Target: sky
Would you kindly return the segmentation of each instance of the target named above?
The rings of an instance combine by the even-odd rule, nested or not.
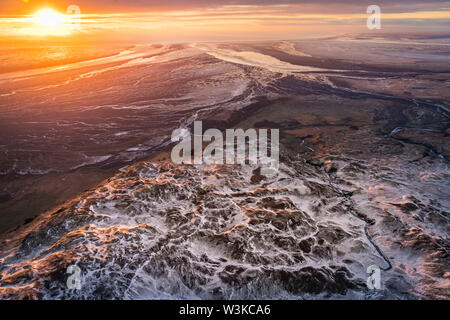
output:
[[[132,39],[138,41],[201,41],[287,39],[334,35],[345,33],[356,33],[369,32],[366,26],[368,15],[366,11],[369,5],[376,4],[381,8],[382,28],[370,32],[403,33],[450,33],[450,1],[382,0],[337,0],[333,1],[315,0],[283,0],[279,1],[259,0],[126,0],[0,0],[0,37],[24,38],[55,37],[118,39]],[[77,5],[81,11],[79,28],[73,28],[73,20],[70,29],[61,25],[46,27],[37,25],[32,15],[43,8],[51,8],[63,14],[69,5]]]
[[[449,6],[450,1],[438,0],[421,1],[415,0],[305,0],[199,0],[94,0],[2,0],[0,3],[0,9],[2,13],[23,13],[44,6],[52,6],[61,9],[73,4],[81,7],[87,12],[127,12],[153,10],[186,10],[228,6],[249,6],[268,7],[276,5],[283,5],[300,6],[307,12],[323,13],[327,12],[331,13],[335,12],[358,13],[360,7],[367,7],[368,5],[375,4],[383,7],[390,12],[409,12],[418,10],[418,9],[427,11],[434,10],[440,10]]]

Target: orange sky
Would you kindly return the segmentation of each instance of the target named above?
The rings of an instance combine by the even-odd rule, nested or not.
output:
[[[68,16],[66,21],[53,26],[41,26],[31,14],[43,8],[52,8],[61,12],[65,11],[66,1],[2,0],[2,15],[0,15],[0,37],[4,38],[29,39],[47,37],[82,38],[99,38],[126,39],[140,41],[192,41],[281,39],[310,37],[352,32],[368,32],[366,25],[367,14],[365,6],[353,4],[350,0],[346,1],[340,6],[321,3],[313,4],[292,4],[284,5],[267,3],[263,5],[223,5],[219,3],[208,7],[195,5],[190,2],[183,7],[181,0],[170,7],[151,9],[142,5],[143,1],[137,1],[134,6],[132,0],[128,6],[100,7],[97,14],[91,6],[85,8],[81,6],[80,28],[74,28],[73,16]],[[378,32],[448,32],[450,23],[450,10],[446,2],[440,2],[433,7],[429,5],[422,5],[418,2],[406,10],[393,6],[382,7],[382,29]]]

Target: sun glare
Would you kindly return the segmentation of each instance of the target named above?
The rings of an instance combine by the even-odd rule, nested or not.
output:
[[[62,24],[67,21],[66,20],[65,15],[62,14],[52,9],[46,8],[36,12],[33,16],[33,21],[43,26],[51,27],[52,26],[57,26]]]
[[[43,8],[30,16],[30,21],[34,24],[29,26],[21,28],[21,33],[23,34],[39,36],[67,36],[73,34],[74,29],[74,25],[77,21],[73,15],[67,15],[50,8]]]

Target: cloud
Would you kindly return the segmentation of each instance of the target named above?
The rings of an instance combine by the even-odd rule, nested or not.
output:
[[[284,4],[280,1],[230,0],[172,0],[169,7],[165,1],[141,0],[130,1],[120,0],[88,0],[46,1],[30,0],[27,5],[18,0],[15,4],[19,4],[27,15],[45,6],[50,6],[63,12],[69,4],[78,4],[82,9],[82,36],[86,38],[91,36],[97,39],[106,37],[141,38],[151,41],[190,41],[242,39],[284,39],[308,36],[366,32],[367,6],[373,2],[346,0],[340,0],[330,3],[323,0],[308,1],[294,0]],[[450,3],[443,1],[378,1],[382,9],[383,32],[428,32],[447,33],[450,22]],[[13,17],[0,15],[0,36],[12,36],[26,33],[31,27],[30,22],[24,23],[23,19],[31,19],[21,15],[18,9],[7,8],[14,13]],[[0,0],[0,5],[4,5],[9,0]]]
[[[49,6],[63,9],[72,4],[80,6],[84,12],[130,12],[150,10],[160,11],[161,10],[181,10],[202,9],[227,6],[232,7],[249,6],[268,7],[266,8],[287,6],[288,4],[291,9],[300,10],[305,13],[358,13],[365,10],[367,6],[374,3],[382,7],[383,12],[407,12],[437,10],[450,7],[450,1],[442,0],[431,0],[427,1],[409,0],[300,0],[189,0],[95,0],[29,0],[25,2],[22,0],[0,0],[0,12],[4,14],[7,13],[17,13],[32,12],[36,7]]]

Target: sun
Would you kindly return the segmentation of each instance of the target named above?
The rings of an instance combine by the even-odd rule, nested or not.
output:
[[[31,15],[27,21],[32,23],[20,29],[20,33],[35,36],[69,36],[79,31],[80,20],[79,15],[65,14],[59,12],[51,8],[47,7],[48,8],[43,8]]]
[[[48,8],[45,8],[40,10],[34,14],[32,16],[34,22],[47,27],[52,27],[60,25],[65,23],[66,19],[65,15],[58,12],[52,9]]]

